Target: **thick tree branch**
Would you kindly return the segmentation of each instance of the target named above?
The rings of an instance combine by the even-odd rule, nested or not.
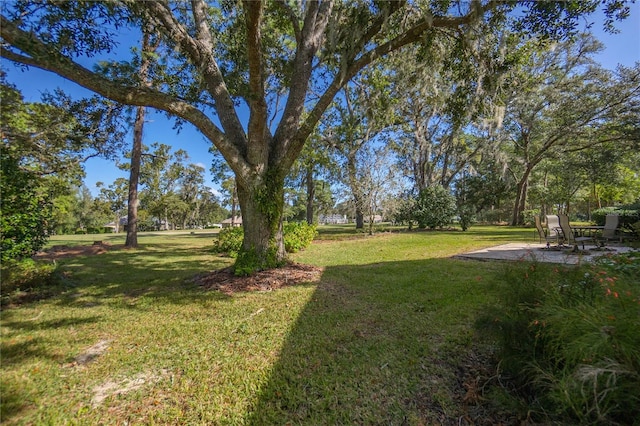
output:
[[[264,86],[262,40],[261,31],[263,11],[263,5],[261,1],[251,0],[245,0],[244,4],[247,14],[247,57],[249,69],[249,99],[250,117],[248,129],[249,137],[249,149],[247,155],[248,161],[252,164],[265,164],[268,159],[268,149],[266,125],[268,118]]]
[[[398,50],[405,46],[418,40],[426,31],[437,28],[448,28],[453,29],[474,23],[488,12],[498,7],[499,1],[490,1],[483,6],[479,0],[474,0],[467,15],[459,17],[434,17],[430,16],[391,40],[375,47],[365,53],[347,67],[346,72],[338,74],[318,101],[297,133],[290,149],[296,153],[300,151],[306,139],[311,133],[326,109],[331,103],[338,92],[344,85],[349,80],[364,68],[379,58]],[[373,38],[376,34],[368,34],[368,37]]]
[[[274,146],[278,148],[273,154],[277,162],[288,157],[281,170],[288,170],[293,162],[290,155],[289,148],[292,137],[298,130],[300,118],[304,109],[304,104],[312,71],[313,59],[320,46],[333,6],[333,0],[309,2],[302,31],[302,43],[298,44],[292,73],[298,77],[292,83],[284,110],[282,119],[274,136]],[[299,153],[298,149],[295,154]]]
[[[299,24],[298,17],[295,12],[288,3],[284,0],[276,0],[277,4],[282,7],[291,22],[296,40],[297,44],[302,44],[302,31]]]
[[[247,166],[234,158],[240,158],[238,148],[230,142],[222,131],[202,112],[194,106],[180,99],[147,87],[126,86],[112,81],[83,67],[79,64],[50,48],[33,34],[21,30],[13,22],[0,15],[0,34],[1,38],[30,56],[22,55],[2,47],[0,53],[2,57],[15,62],[52,72],[80,85],[107,98],[126,105],[139,106],[147,106],[162,110],[188,121],[198,128],[206,137],[210,139],[229,161],[233,169],[245,170]]]
[[[163,2],[147,1],[139,3],[158,29],[164,33],[170,40],[179,45],[181,50],[199,70],[204,80],[208,91],[216,103],[216,111],[226,135],[239,149],[244,154],[246,150],[246,135],[235,110],[235,106],[227,88],[220,70],[213,55],[214,49],[213,40],[206,25],[206,16],[207,4],[202,0],[192,0],[192,11],[197,27],[195,40],[175,17],[167,4]]]

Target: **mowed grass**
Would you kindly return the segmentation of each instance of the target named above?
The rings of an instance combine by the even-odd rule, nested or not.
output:
[[[304,251],[293,256],[294,261],[325,267],[320,281],[267,292],[237,293],[231,296],[200,288],[192,282],[195,275],[227,266],[232,262],[209,251],[215,234],[207,231],[141,234],[139,250],[113,250],[101,255],[59,260],[62,283],[49,298],[2,310],[2,423],[9,424],[393,424],[428,424],[464,415],[456,371],[461,360],[479,342],[471,327],[478,309],[493,297],[488,285],[502,269],[501,264],[458,260],[450,257],[469,250],[512,241],[532,240],[532,231],[505,227],[475,227],[467,232],[387,232],[369,236],[356,233],[349,227],[320,228],[322,238]],[[122,245],[125,236],[54,236],[48,245],[91,244],[95,239]]]

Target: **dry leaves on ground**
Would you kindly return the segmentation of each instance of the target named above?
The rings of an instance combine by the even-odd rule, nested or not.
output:
[[[239,292],[262,291],[270,291],[289,286],[305,283],[319,282],[324,268],[313,266],[294,263],[290,263],[282,267],[258,272],[250,276],[236,276],[231,268],[227,268],[199,275],[193,280],[196,284],[208,290],[217,290],[229,295]]]

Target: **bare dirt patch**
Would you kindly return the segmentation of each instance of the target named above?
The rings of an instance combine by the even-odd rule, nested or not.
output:
[[[100,356],[109,349],[111,341],[104,338],[92,346],[88,348],[80,354],[75,357],[73,362],[68,366],[83,366],[93,361]]]
[[[217,290],[229,295],[239,292],[264,291],[270,291],[289,286],[297,285],[303,283],[311,283],[319,281],[324,269],[319,267],[294,263],[289,263],[283,267],[275,269],[260,271],[250,276],[243,277],[234,275],[232,268],[227,268],[199,275],[194,278],[194,282],[205,289],[210,290]]]
[[[86,245],[70,246],[62,245],[54,246],[47,250],[39,252],[34,255],[34,258],[38,260],[56,260],[64,258],[69,258],[81,256],[100,255],[116,248],[120,248],[123,246],[114,246],[107,242],[97,242],[91,245]]]
[[[94,387],[92,391],[93,392],[92,403],[93,408],[97,408],[104,400],[111,396],[124,394],[141,388],[147,384],[153,384],[159,381],[168,374],[168,370],[162,370],[158,373],[142,372],[132,377],[122,378],[115,380],[111,380]]]

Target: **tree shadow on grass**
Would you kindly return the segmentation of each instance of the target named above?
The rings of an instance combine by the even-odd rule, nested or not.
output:
[[[230,264],[232,260],[217,257],[206,248],[177,248],[173,246],[164,247],[156,245],[133,250],[125,249],[113,249],[98,255],[56,259],[56,268],[51,279],[42,280],[11,294],[3,294],[3,304],[11,308],[46,299],[58,299],[58,303],[65,306],[72,306],[89,308],[103,303],[111,298],[122,297],[130,301],[143,296],[155,297],[175,304],[188,303],[199,300],[222,299],[228,298],[224,294],[204,291],[193,283],[192,278],[198,274],[223,268]]]
[[[18,415],[27,409],[29,404],[29,399],[28,394],[14,383],[6,380],[0,380],[0,418],[4,422]]]
[[[3,338],[1,344],[2,366],[8,374],[2,379],[0,413],[4,422],[18,417],[22,411],[36,409],[34,391],[25,388],[24,382],[37,387],[38,374],[35,370],[42,363],[49,368],[53,365],[61,366],[73,360],[67,350],[54,341],[54,336],[67,333],[74,329],[95,328],[107,333],[103,324],[121,309],[142,310],[153,310],[159,305],[207,304],[211,301],[229,300],[229,296],[219,292],[205,291],[190,280],[197,274],[227,266],[230,261],[208,255],[207,249],[178,248],[171,246],[163,247],[158,245],[137,250],[111,250],[100,255],[61,259],[57,262],[56,279],[35,283],[33,288],[23,288],[19,298],[14,298],[12,303],[3,307],[2,314]],[[24,313],[33,309],[36,313],[30,318]],[[92,340],[97,337],[88,331],[88,338]],[[102,305],[109,305],[111,309],[102,309]],[[137,303],[143,298],[149,298],[143,303]],[[59,311],[51,314],[59,306]],[[41,316],[43,310],[47,315]]]
[[[246,424],[457,424],[459,417],[465,414],[460,403],[465,390],[456,373],[459,362],[473,348],[472,325],[475,309],[484,301],[485,289],[476,277],[482,266],[470,266],[451,259],[397,262],[355,266],[328,267],[316,291],[298,318],[282,349],[268,381],[263,387],[246,420]]]
[[[39,361],[48,360],[60,366],[68,360],[68,356],[50,349],[55,346],[50,337],[33,337],[31,333],[42,330],[77,327],[82,325],[98,323],[101,319],[98,315],[84,318],[60,318],[50,321],[40,321],[36,318],[25,320],[12,320],[12,311],[4,312],[3,313],[3,338],[0,344],[0,352],[2,356],[2,368],[9,372],[19,371],[25,365],[35,365],[27,371],[21,374],[29,376],[30,381],[37,381]],[[21,411],[25,410],[32,404],[33,396],[19,385],[22,379],[17,381],[14,375],[6,375],[0,383],[0,394],[1,398],[0,413],[1,418],[5,421],[18,415]]]
[[[42,321],[37,317],[25,320],[14,320],[12,310],[3,312],[3,318],[2,325],[4,329],[2,342],[0,342],[0,352],[2,355],[2,364],[3,368],[12,367],[21,364],[27,363],[35,359],[49,359],[57,363],[61,363],[67,359],[59,354],[52,353],[47,349],[51,343],[42,337],[32,337],[32,333],[43,330],[48,330],[77,327],[79,326],[98,323],[102,320],[102,316],[93,316],[81,318],[73,317],[58,318],[54,320]],[[14,335],[21,336],[14,339]]]

